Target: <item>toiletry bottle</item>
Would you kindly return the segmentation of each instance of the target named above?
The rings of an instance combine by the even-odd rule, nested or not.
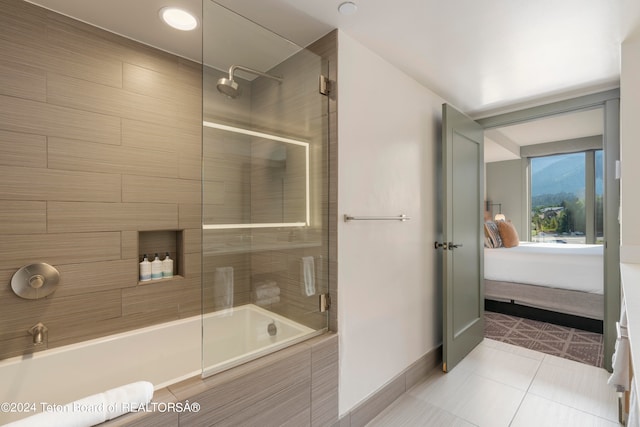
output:
[[[158,253],[157,254],[156,252],[154,261],[151,262],[151,278],[152,280],[161,279],[162,277],[162,263],[159,258]]]
[[[170,256],[169,252],[166,252],[165,258],[162,262],[162,274],[163,278],[173,277],[173,267],[174,263]]]
[[[147,281],[151,280],[151,264],[148,259],[147,254],[143,254],[143,261],[139,263],[140,269],[140,281]]]

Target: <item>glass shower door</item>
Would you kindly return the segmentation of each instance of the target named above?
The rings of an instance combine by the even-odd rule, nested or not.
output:
[[[203,369],[205,376],[327,331],[327,313],[319,310],[320,297],[328,292],[328,98],[318,92],[319,75],[327,73],[328,64],[317,55],[210,1],[203,3],[203,232],[202,236],[203,342]]]

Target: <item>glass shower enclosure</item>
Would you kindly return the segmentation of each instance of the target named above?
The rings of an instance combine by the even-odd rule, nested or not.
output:
[[[308,49],[302,48],[212,1],[204,0],[203,5],[203,110],[202,219],[203,376],[213,374],[317,335],[327,330],[328,314],[320,309],[321,296],[328,293],[328,98],[319,93],[319,77],[328,73],[328,63]]]

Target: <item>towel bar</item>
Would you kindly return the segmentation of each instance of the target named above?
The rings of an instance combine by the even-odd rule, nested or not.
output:
[[[353,221],[366,220],[391,220],[406,221],[411,218],[401,213],[399,216],[353,216],[345,214],[344,219],[345,222]]]

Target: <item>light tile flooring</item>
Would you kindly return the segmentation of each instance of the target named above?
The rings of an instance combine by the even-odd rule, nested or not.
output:
[[[612,387],[607,385],[608,373],[603,369],[485,338],[460,364],[447,374],[437,371],[411,389],[370,422],[367,426],[418,426],[441,427],[449,426],[526,427],[582,427],[591,426],[614,427],[619,426],[617,412],[617,395]]]

